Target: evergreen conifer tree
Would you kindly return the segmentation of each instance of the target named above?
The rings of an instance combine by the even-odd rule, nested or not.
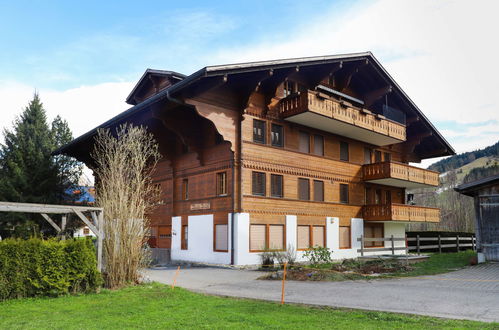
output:
[[[64,202],[68,200],[68,189],[76,185],[81,172],[81,165],[76,161],[66,156],[52,156],[51,153],[60,146],[72,140],[71,132],[66,122],[59,117],[55,118],[50,128],[47,122],[46,114],[38,94],[35,93],[29,104],[15,121],[12,130],[4,129],[4,144],[0,144],[0,201],[32,203],[44,203],[51,204]],[[37,223],[42,229],[51,229],[39,215],[32,215],[16,213],[6,214],[0,214],[0,235],[6,236],[12,228],[21,228],[24,232],[30,227],[29,233],[33,233],[32,223]]]

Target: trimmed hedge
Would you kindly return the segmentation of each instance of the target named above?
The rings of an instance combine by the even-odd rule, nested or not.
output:
[[[91,240],[71,240],[61,241],[53,239],[47,240],[33,238],[28,240],[8,239],[0,242],[0,300],[16,298],[40,296],[54,296],[72,293],[79,293],[94,292],[102,283],[101,274],[97,271],[95,249]]]

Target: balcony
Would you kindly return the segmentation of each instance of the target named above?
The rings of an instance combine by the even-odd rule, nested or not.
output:
[[[388,119],[384,116],[371,113],[369,110],[355,107],[344,101],[339,101],[321,93],[308,90],[296,95],[289,96],[281,100],[279,104],[279,110],[281,118],[291,122],[318,129],[372,144],[380,146],[398,143],[402,142],[406,140],[406,129],[405,125],[399,123]]]
[[[363,206],[363,217],[365,221],[393,221],[416,222],[428,222],[435,223],[440,221],[440,209],[428,207],[392,203],[394,204],[378,205],[369,205]]]
[[[439,185],[439,176],[438,172],[427,170],[401,163],[389,161],[391,162],[381,162],[363,165],[362,168],[363,176],[363,180],[367,182],[391,186],[409,188],[419,188],[434,187]]]

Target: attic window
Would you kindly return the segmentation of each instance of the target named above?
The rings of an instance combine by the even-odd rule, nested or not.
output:
[[[298,86],[296,82],[289,81],[285,81],[284,83],[283,92],[283,96],[286,97],[293,94],[298,92]]]

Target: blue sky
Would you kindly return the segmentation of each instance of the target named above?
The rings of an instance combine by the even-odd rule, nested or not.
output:
[[[499,44],[492,42],[494,31],[499,31],[499,22],[495,16],[499,8],[498,1],[468,1],[396,0],[346,1],[218,1],[214,2],[192,1],[155,1],[133,2],[128,1],[82,2],[58,1],[0,1],[0,97],[3,101],[0,122],[2,128],[9,126],[36,89],[39,93],[51,118],[58,114],[67,119],[75,135],[80,135],[127,108],[124,99],[146,68],[167,69],[189,74],[207,65],[292,57],[322,55],[370,50],[455,148],[459,153],[490,145],[499,139],[499,104],[496,93],[499,65],[495,57],[499,50]]]

